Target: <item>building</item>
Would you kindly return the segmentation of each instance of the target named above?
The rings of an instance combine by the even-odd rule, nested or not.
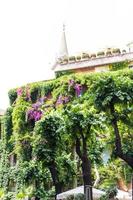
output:
[[[68,53],[67,43],[66,40],[65,28],[63,25],[63,31],[62,35],[60,48],[58,58],[57,56],[56,61],[52,68],[53,69],[55,73],[62,72],[72,72],[76,73],[83,72],[81,73],[92,72],[97,72],[108,71],[110,70],[110,66],[115,63],[126,62],[127,62],[130,68],[132,68],[133,66],[133,52],[130,51],[130,49],[127,53],[126,50],[121,50],[118,48],[115,49],[109,48],[104,51],[102,51],[95,53],[87,53],[87,52],[79,54],[79,55],[70,56]]]

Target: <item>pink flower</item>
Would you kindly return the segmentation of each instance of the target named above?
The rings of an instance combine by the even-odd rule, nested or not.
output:
[[[82,85],[78,84],[75,84],[74,88],[77,96],[79,96],[77,97],[81,96],[82,90]]]
[[[41,97],[39,100],[39,101],[42,105],[47,99],[47,97],[43,96],[45,97]]]
[[[57,103],[58,105],[63,104],[65,104],[69,102],[70,101],[70,97],[66,96],[64,96],[60,95],[58,98]]]
[[[68,103],[70,100],[71,99],[67,96],[65,96],[64,99],[64,103]]]
[[[23,91],[22,88],[18,88],[17,90],[17,94],[18,96],[22,96]]]
[[[63,98],[61,94],[58,98],[57,103],[58,104],[63,104]]]
[[[75,81],[72,79],[69,80],[69,85],[72,86],[75,84]]]
[[[27,117],[30,121],[31,120],[37,121],[41,119],[42,115],[43,114],[41,110],[36,110],[32,108],[33,109],[28,110],[27,113]]]

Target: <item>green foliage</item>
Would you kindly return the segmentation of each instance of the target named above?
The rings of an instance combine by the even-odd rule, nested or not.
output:
[[[9,192],[5,194],[3,200],[15,200],[16,198],[15,199],[15,194],[13,192]]]
[[[55,86],[54,85],[54,81],[50,81],[42,83],[41,88],[41,96],[46,96],[50,94],[54,88]]]
[[[80,193],[79,194],[75,194],[74,196],[74,200],[85,200],[85,198],[84,194]]]
[[[10,105],[12,105],[15,101],[17,97],[17,93],[16,89],[13,89],[9,91],[8,94],[10,102]]]
[[[21,191],[20,189],[19,193],[16,194],[16,199],[21,200],[19,199],[24,199],[26,197],[32,197],[33,193],[33,188],[34,187],[30,186],[26,188],[21,188]]]
[[[115,63],[111,64],[110,69],[112,71],[114,71],[126,69],[128,68],[128,61],[124,61],[124,62]]]
[[[70,195],[65,199],[68,200],[74,200],[74,195]]]
[[[4,189],[2,188],[0,188],[0,198],[3,198],[4,196]]]
[[[16,105],[13,110],[12,116],[13,126],[13,134],[19,134],[17,135],[24,134],[26,131],[27,124],[26,119],[26,112],[28,108],[30,105],[29,103],[25,101],[21,96],[18,100],[17,99]]]
[[[101,197],[100,200],[104,200],[111,199],[116,197],[118,190],[117,192],[117,188],[113,188],[115,187],[111,188],[110,187],[107,191],[106,189],[106,194]]]
[[[79,194],[71,195],[70,195],[66,198],[64,199],[69,200],[85,200],[84,194],[80,193]]]
[[[12,130],[13,126],[12,121],[12,116],[13,108],[11,107],[9,108],[8,108],[5,115],[3,119],[3,126],[4,130],[2,138],[3,138],[3,141],[4,139],[7,144],[8,142],[8,144],[7,148],[11,146],[10,145],[9,141],[12,134]]]
[[[102,124],[106,119],[102,112],[100,115],[94,108],[94,107],[89,105],[89,104],[85,102],[81,104],[72,105],[67,107],[64,112],[66,116],[66,126],[64,130],[65,130],[69,133],[72,140],[75,141],[77,137],[81,140],[83,134],[87,143],[89,155],[89,157],[93,163],[95,160],[97,163],[101,162],[101,153],[103,150],[103,145],[101,141],[100,140],[100,135],[104,129],[104,127]],[[81,144],[81,148],[82,150],[82,146]],[[99,138],[99,140],[96,139]]]
[[[38,97],[42,96],[41,95],[41,90],[39,86],[40,85],[36,83],[30,86],[30,94],[32,103],[35,103],[37,101]]]
[[[55,112],[51,112],[51,113],[47,115],[41,120],[36,124],[35,129],[35,133],[38,136],[36,141],[35,152],[38,158],[47,162],[51,162],[49,161],[54,158],[57,150],[61,144],[60,143],[60,137],[59,128],[61,123],[61,119],[59,115]],[[44,159],[45,158],[47,159]]]
[[[93,91],[95,91],[94,98],[94,102],[97,109],[105,112],[108,118],[108,123],[111,124],[114,119],[117,121],[120,134],[122,143],[122,147],[123,153],[125,153],[132,156],[133,154],[133,148],[128,144],[130,144],[132,139],[131,138],[130,132],[133,126],[132,118],[132,114],[133,90],[133,82],[131,77],[129,76],[122,76],[119,73],[120,77],[117,77],[113,75],[109,76],[103,76],[105,77],[99,79],[95,85]],[[113,114],[111,111],[113,105],[114,109]],[[125,140],[125,136],[127,138],[128,135],[128,140]]]
[[[108,163],[108,167],[102,166],[102,151],[108,147],[111,148],[112,157],[108,160],[115,159],[114,152],[114,138],[111,123],[112,118],[109,107],[113,104],[115,105],[115,112],[113,117],[117,117],[118,125],[121,135],[123,152],[133,155],[132,143],[133,113],[133,71],[129,70],[90,74],[73,74],[62,76],[54,80],[29,84],[22,87],[23,91],[22,95],[17,95],[17,89],[9,90],[9,97],[11,106],[7,111],[2,121],[4,127],[2,130],[2,138],[0,142],[0,154],[1,158],[0,167],[0,187],[6,191],[6,199],[13,198],[22,199],[25,195],[38,197],[47,199],[55,193],[51,175],[49,170],[51,161],[54,161],[58,175],[58,179],[66,191],[72,185],[73,179],[81,170],[80,161],[75,161],[72,148],[75,144],[76,136],[81,140],[84,135],[87,146],[87,152],[92,162],[92,168],[94,162],[98,162],[101,175],[101,180],[100,184],[106,188],[116,185],[116,177],[112,176],[115,169]],[[30,121],[27,116],[27,111],[39,103],[39,109],[43,112],[40,120],[36,121]],[[10,189],[8,184],[11,180],[16,183],[16,197],[10,197],[13,193],[7,193]],[[17,163],[13,166],[10,165],[9,159],[12,154],[17,155]],[[126,67],[127,63],[120,63],[121,65],[114,65],[111,70],[122,69]],[[81,85],[83,89],[80,95],[76,95],[75,86],[77,84]],[[68,97],[69,101],[66,103],[57,104],[60,95],[63,98]],[[32,187],[32,192],[27,193],[26,188]],[[29,89],[29,100],[26,95],[27,86]],[[131,170],[126,168],[126,174],[131,174]],[[113,161],[113,165],[117,166],[117,170],[119,170],[118,164]],[[43,102],[39,101],[42,97],[46,97]],[[74,85],[70,85],[70,80],[74,81]],[[82,197],[75,197],[75,199],[82,199]],[[83,152],[83,143],[80,150]],[[129,175],[125,178],[129,181]],[[3,190],[0,194],[3,195]]]
[[[118,180],[123,179],[125,183],[129,184],[131,182],[132,172],[131,168],[125,163],[120,159],[112,159],[112,160],[110,159],[106,165],[100,165],[99,168],[100,177],[99,188],[103,190],[107,190],[112,187],[116,187],[117,183]]]
[[[76,176],[76,162],[77,161],[73,160],[72,161],[71,154],[65,154],[65,153],[64,151],[61,155],[56,158],[56,160],[58,167],[59,174],[59,178],[63,185],[67,186],[69,188],[72,183],[74,176]]]
[[[123,76],[119,78],[115,79],[117,78],[112,76],[106,76],[108,77],[104,77],[97,81],[97,82],[94,87],[95,93],[95,97],[94,101],[97,107],[101,109],[106,109],[110,104],[114,104],[117,103],[117,104],[121,103],[125,104],[125,103],[129,102],[129,103],[133,101],[133,88],[132,90],[133,85],[133,81],[128,77],[128,78]]]
[[[65,75],[69,75],[74,72],[71,71],[67,72],[69,71],[64,71],[62,72],[56,72],[56,78],[58,78]]]

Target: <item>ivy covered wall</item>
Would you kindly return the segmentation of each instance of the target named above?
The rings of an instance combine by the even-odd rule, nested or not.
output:
[[[132,120],[133,112],[132,108],[133,96],[133,71],[129,70],[122,71],[88,74],[73,74],[62,76],[53,80],[29,84],[20,88],[16,88],[9,91],[10,106],[7,110],[5,116],[1,118],[1,122],[2,130],[0,144],[0,156],[1,160],[0,165],[0,194],[3,199],[21,199],[27,196],[37,199],[53,199],[54,195],[72,187],[76,184],[83,184],[85,177],[85,172],[81,166],[81,161],[84,165],[83,157],[86,152],[86,157],[91,164],[90,170],[91,180],[93,184],[95,180],[94,167],[94,163],[102,164],[102,153],[106,147],[106,144],[111,143],[111,153],[114,158],[119,157],[132,168],[133,151],[132,138]],[[119,131],[120,143],[117,144],[115,131],[116,127]],[[113,107],[114,113],[111,112]],[[74,157],[78,155],[78,159]],[[83,173],[83,178],[80,177]]]

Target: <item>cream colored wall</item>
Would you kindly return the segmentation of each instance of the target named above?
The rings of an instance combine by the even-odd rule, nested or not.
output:
[[[95,67],[95,72],[102,72],[109,71],[109,65],[105,65],[107,66],[101,66]]]

